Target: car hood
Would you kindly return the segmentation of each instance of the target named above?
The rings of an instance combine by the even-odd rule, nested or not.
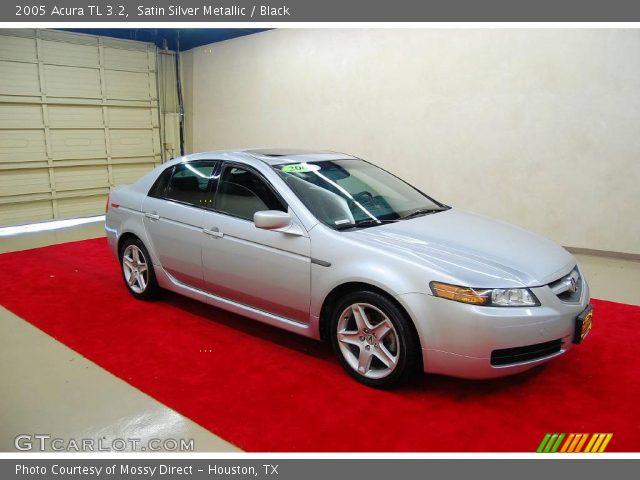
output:
[[[504,222],[452,208],[442,212],[356,231],[359,240],[381,246],[413,262],[418,262],[437,272],[441,276],[433,278],[479,288],[526,286],[540,286],[555,280],[570,270],[575,264],[575,260],[571,254],[554,242],[541,236]]]

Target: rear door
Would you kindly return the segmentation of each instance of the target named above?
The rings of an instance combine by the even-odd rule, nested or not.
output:
[[[161,175],[143,204],[144,220],[146,230],[152,249],[165,271],[180,282],[200,289],[204,287],[203,277],[201,247],[203,236],[203,229],[213,203],[212,191],[216,170],[219,166],[219,162],[214,160],[200,160],[178,164],[170,168]]]

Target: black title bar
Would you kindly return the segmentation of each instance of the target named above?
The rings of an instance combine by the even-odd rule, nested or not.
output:
[[[636,22],[640,21],[640,3],[636,0],[464,0],[255,0],[85,0],[3,0],[0,4],[0,22],[58,22],[67,24],[77,22],[253,22],[257,23],[292,22]]]
[[[249,459],[225,460],[215,459],[213,454],[209,460],[197,459],[190,460],[165,458],[155,459],[76,459],[0,459],[0,476],[4,479],[73,480],[121,480],[135,478],[141,480],[166,479],[211,480],[218,479],[255,480],[319,480],[349,478],[365,478],[369,480],[403,480],[426,479],[431,480],[469,478],[481,480],[488,479],[505,479],[534,480],[560,478],[579,478],[583,480],[630,478],[637,476],[638,460],[584,459],[566,460],[549,457],[544,460],[524,459],[517,460],[479,459],[442,460],[430,459],[385,460],[381,459]]]

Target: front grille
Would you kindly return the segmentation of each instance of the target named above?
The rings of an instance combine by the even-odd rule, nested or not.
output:
[[[583,280],[577,266],[570,272],[570,273],[548,285],[554,294],[562,301],[568,303],[577,303],[581,300],[583,285]]]
[[[491,355],[491,366],[502,366],[530,361],[540,359],[554,354],[560,352],[563,340],[559,339],[543,343],[520,347],[494,350]]]

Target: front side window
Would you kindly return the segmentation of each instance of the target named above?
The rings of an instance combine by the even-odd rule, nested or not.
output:
[[[248,169],[234,166],[227,166],[224,171],[219,181],[215,202],[215,210],[248,220],[253,220],[254,213],[258,211],[273,210],[287,211],[287,208],[263,179]]]
[[[276,165],[275,169],[312,213],[323,223],[335,229],[341,229],[374,226],[387,222],[394,222],[444,210],[448,208],[428,197],[410,185],[389,173],[367,162],[357,159],[338,160]]]
[[[165,198],[172,200],[203,208],[211,208],[212,200],[212,196],[209,186],[217,163],[213,161],[197,162],[177,164],[174,169],[173,174],[166,189]]]

